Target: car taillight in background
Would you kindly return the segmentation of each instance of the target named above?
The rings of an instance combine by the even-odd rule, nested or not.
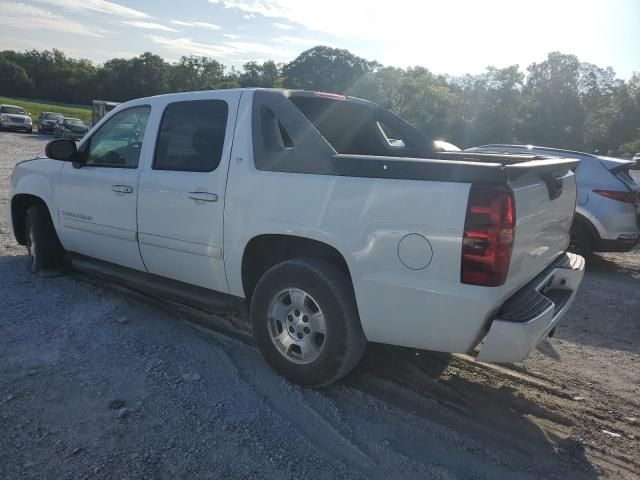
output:
[[[592,191],[602,196],[625,203],[636,204],[640,203],[640,194],[636,192],[627,191],[623,191],[601,190],[597,189]]]
[[[497,186],[473,184],[470,190],[467,207],[462,247],[461,282],[467,284],[486,286],[498,286],[504,284],[508,273],[513,248],[515,221],[515,204],[512,190],[502,186]]]

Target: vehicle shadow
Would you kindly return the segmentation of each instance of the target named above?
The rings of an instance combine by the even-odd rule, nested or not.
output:
[[[640,354],[640,329],[638,325],[640,306],[640,270],[634,268],[632,262],[614,261],[615,257],[593,255],[587,262],[587,268],[583,282],[573,305],[555,332],[556,338],[576,343],[615,350],[621,350]],[[636,251],[627,255],[637,255]]]
[[[462,438],[481,447],[483,456],[495,457],[498,463],[505,461],[508,468],[538,477],[596,478],[598,473],[587,457],[583,446],[572,437],[573,418],[556,409],[558,405],[535,392],[523,393],[509,385],[508,378],[497,378],[496,374],[448,355],[371,343],[360,365],[345,381],[348,386],[402,410],[408,417],[428,421],[452,430]],[[420,449],[405,445],[404,453],[419,461],[425,453]],[[428,442],[427,438],[414,438],[416,445],[422,445]],[[462,449],[476,447],[460,445]],[[435,432],[424,432],[425,437]]]

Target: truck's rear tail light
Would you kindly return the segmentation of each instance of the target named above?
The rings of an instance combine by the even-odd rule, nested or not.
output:
[[[515,221],[515,204],[512,190],[502,186],[497,186],[473,184],[470,189],[465,222],[462,248],[461,279],[462,283],[485,286],[498,286],[504,284],[509,270],[513,246]]]
[[[638,195],[634,192],[627,191],[623,191],[601,190],[597,189],[592,191],[602,196],[615,200],[626,203],[634,204],[638,202]]]

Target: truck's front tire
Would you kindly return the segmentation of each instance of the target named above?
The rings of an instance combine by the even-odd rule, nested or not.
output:
[[[46,206],[41,204],[36,204],[28,208],[25,220],[25,241],[29,257],[29,267],[31,272],[35,273],[44,270],[54,270],[62,268],[64,264],[65,254],[63,247],[60,243]]]
[[[313,258],[299,258],[285,261],[274,266],[265,273],[256,285],[251,302],[250,314],[253,331],[259,349],[271,367],[292,382],[309,387],[321,387],[334,382],[348,374],[360,361],[366,346],[366,339],[361,326],[352,286],[348,275],[329,261]]]

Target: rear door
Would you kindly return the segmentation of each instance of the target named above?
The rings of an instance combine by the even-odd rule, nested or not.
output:
[[[158,133],[153,160],[142,172],[138,202],[138,231],[140,249],[146,269],[151,273],[222,292],[228,292],[223,259],[223,218],[226,182],[240,92],[236,91],[205,93],[191,97],[186,101],[171,102],[165,105]]]
[[[55,201],[61,227],[59,234],[65,248],[71,251],[139,270],[144,270],[136,237],[136,204],[141,152],[154,146],[143,141],[151,109],[147,104],[128,108],[117,113],[100,126],[79,148],[86,156],[86,164],[76,169],[72,163],[65,162],[59,182],[56,186]]]

